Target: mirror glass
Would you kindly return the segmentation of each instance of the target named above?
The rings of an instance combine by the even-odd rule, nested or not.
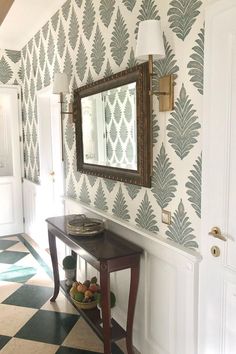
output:
[[[150,86],[150,79],[148,67],[148,63],[144,63],[94,82],[93,82],[74,90],[74,113],[76,128],[76,143],[77,167],[80,172],[92,175],[138,185],[149,187],[151,186],[152,145],[152,138],[150,120],[150,98],[149,94]]]
[[[82,120],[83,132],[83,158],[85,163],[121,168],[124,169],[137,170],[137,131],[136,108],[136,81],[119,87],[101,92],[81,99]]]

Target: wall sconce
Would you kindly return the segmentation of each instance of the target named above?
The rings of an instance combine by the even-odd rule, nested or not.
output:
[[[69,107],[70,111],[63,111],[63,101],[63,94],[68,94],[69,92],[69,85],[68,78],[66,73],[55,73],[53,83],[53,94],[59,94],[60,96],[60,102],[59,100],[60,105],[61,123],[61,131],[62,151],[62,160],[64,160],[64,150],[63,131],[63,114],[65,114],[72,115],[72,119],[74,123],[74,114],[71,103],[69,103]]]
[[[159,96],[159,111],[170,111],[174,109],[174,79],[173,75],[168,75],[163,77],[159,79],[159,85],[160,91],[156,92],[152,90],[152,77],[156,74],[153,74],[153,60],[159,60],[165,58],[165,51],[163,41],[163,37],[160,24],[160,21],[154,20],[146,20],[139,23],[138,35],[137,39],[136,52],[135,54],[136,58],[142,61],[149,61],[150,88],[149,94],[154,96],[154,94]]]

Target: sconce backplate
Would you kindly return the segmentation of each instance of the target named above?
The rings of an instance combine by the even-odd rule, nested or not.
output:
[[[161,112],[168,111],[172,111],[174,108],[174,76],[172,75],[168,75],[159,79],[159,91],[169,93],[163,95],[163,94],[159,96],[159,111]]]

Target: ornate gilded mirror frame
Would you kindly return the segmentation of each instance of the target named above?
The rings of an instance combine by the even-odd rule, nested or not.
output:
[[[74,91],[74,104],[76,131],[77,169],[82,173],[84,173],[127,183],[149,187],[151,186],[152,146],[151,118],[149,88],[150,90],[150,82],[148,68],[148,64],[144,63],[136,66],[95,82],[79,88]],[[134,82],[136,83],[136,121],[137,131],[137,170],[134,170],[88,163],[84,163],[83,142],[82,106],[81,104],[81,100],[86,97],[105,91],[114,89]]]

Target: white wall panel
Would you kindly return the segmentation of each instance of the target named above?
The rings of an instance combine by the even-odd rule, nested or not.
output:
[[[0,197],[1,195],[0,202],[0,211],[1,209],[0,218],[0,224],[9,224],[14,222],[14,214],[13,216],[14,208],[14,203],[13,192],[14,188],[13,183],[5,182],[1,182],[0,185]]]
[[[29,235],[37,244],[43,248],[48,248],[47,226],[45,221],[44,212],[43,214],[44,208],[44,202],[42,196],[41,189],[40,185],[38,185],[27,180],[24,180],[23,187],[24,210],[25,224],[25,233]]]
[[[143,231],[115,218],[106,219],[107,215],[92,208],[78,203],[68,198],[65,203],[65,214],[84,213],[89,216],[99,217],[104,219],[107,228],[125,238],[143,247],[144,253],[141,260],[140,279],[134,325],[134,344],[142,354],[197,354],[197,316],[198,294],[198,264],[201,258],[197,253],[190,251],[184,249],[159,237],[154,238],[151,234]],[[117,302],[114,312],[115,319],[125,328],[126,315],[128,299],[130,272],[128,269],[111,275],[111,287],[117,297]],[[97,272],[89,266],[80,266],[80,276],[89,276],[96,275]]]

